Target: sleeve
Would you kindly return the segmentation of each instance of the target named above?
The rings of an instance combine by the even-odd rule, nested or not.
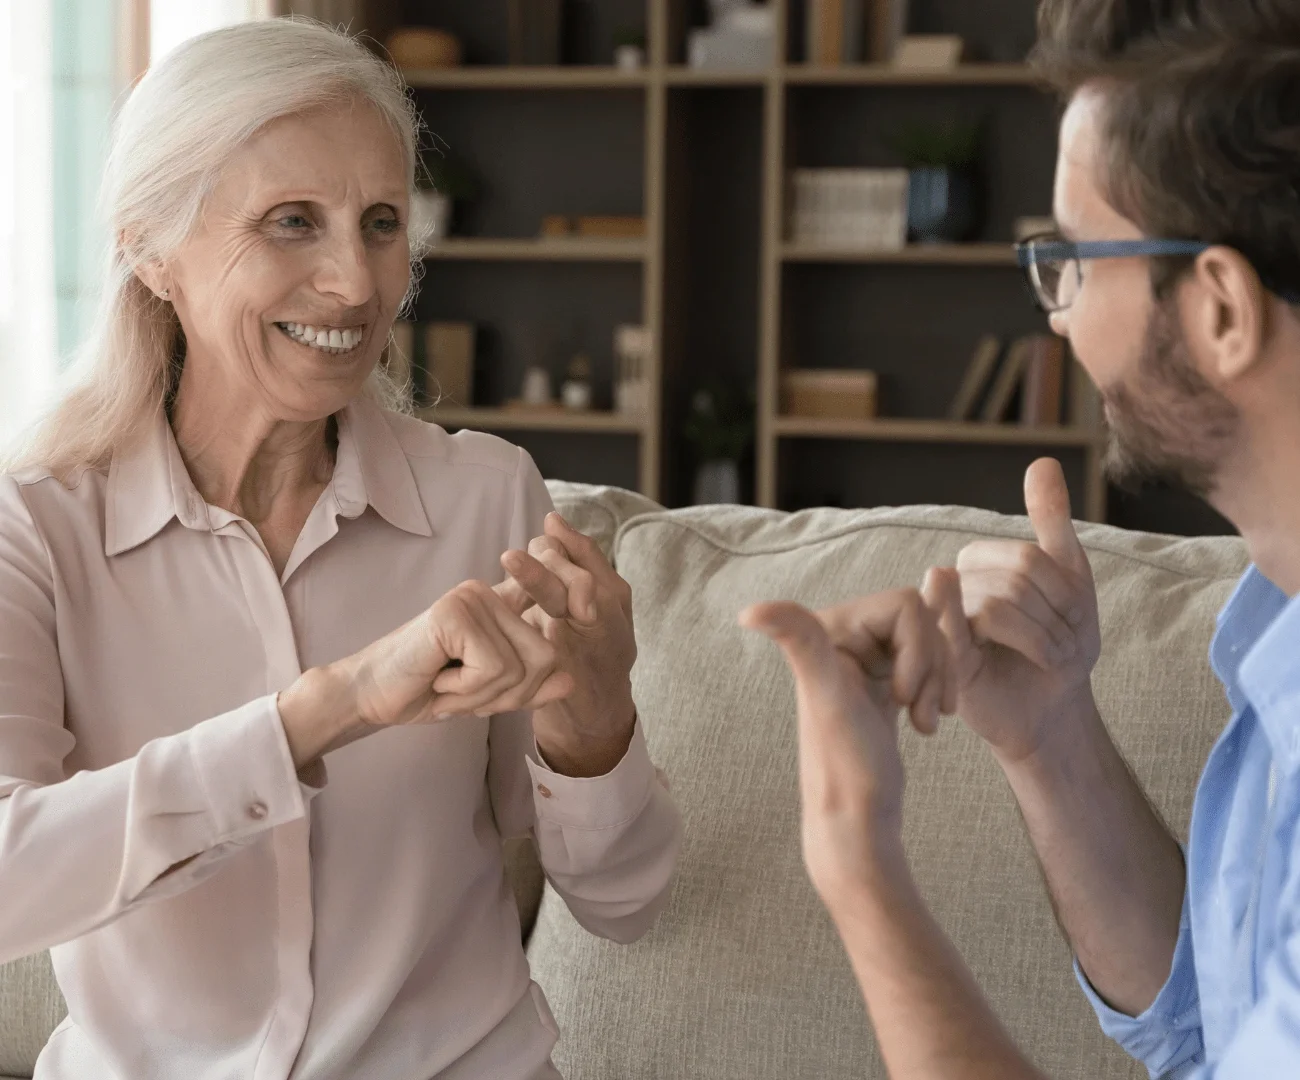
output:
[[[1103,1031],[1131,1056],[1146,1066],[1153,1080],[1183,1080],[1195,1075],[1197,1067],[1205,1062],[1198,986],[1195,973],[1193,941],[1190,928],[1188,895],[1185,890],[1178,939],[1169,978],[1146,1011],[1134,1018],[1112,1008],[1097,994],[1076,960],[1075,973],[1080,985],[1097,1015]]]
[[[76,743],[63,724],[63,681],[56,634],[53,575],[48,553],[15,481],[0,476],[0,880],[11,885],[0,890],[0,964],[73,939],[106,924],[139,905],[186,890],[213,873],[220,861],[278,825],[302,816],[313,791],[299,782],[273,697],[260,699],[178,734],[149,742],[133,757],[102,769],[65,776],[64,761]]]
[[[544,765],[536,747],[529,713],[515,713],[494,717],[490,729],[489,783],[494,811],[503,838],[532,835],[546,876],[579,923],[594,934],[624,943],[643,936],[667,902],[681,842],[681,819],[663,776],[652,764],[646,744],[642,720],[638,718],[629,748],[617,766],[603,777],[575,778],[558,775]],[[553,505],[533,461],[522,450],[509,546],[522,547],[542,530],[542,522]]]

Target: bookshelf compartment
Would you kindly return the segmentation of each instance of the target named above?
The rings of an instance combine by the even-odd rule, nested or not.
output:
[[[462,161],[478,180],[480,191],[459,210],[454,236],[527,240],[537,238],[546,215],[645,215],[645,94],[634,90],[596,94],[561,91],[544,94],[521,92],[466,94],[421,89],[416,96],[431,135],[425,139],[446,147],[448,154]]]
[[[1062,462],[1070,489],[1074,516],[1081,519],[1087,516],[1085,451],[1049,445],[1035,446],[963,445],[959,447],[927,443],[836,442],[820,439],[783,439],[780,449],[780,507],[791,511],[819,505],[865,507],[923,504],[975,505],[1009,514],[1024,514],[1023,477],[1028,466],[1041,455],[1053,456]]]
[[[1044,331],[1042,317],[1032,306],[1017,269],[973,270],[957,267],[787,264],[783,277],[783,366],[806,368],[865,368],[880,376],[879,405],[881,417],[932,420],[946,417],[981,335],[994,332],[1008,342],[1019,335]]]
[[[519,395],[525,369],[537,364],[551,373],[553,391],[557,394],[571,357],[584,351],[591,360],[595,407],[608,408],[612,395],[614,328],[621,324],[639,324],[642,320],[642,270],[638,264],[556,263],[541,276],[527,263],[434,262],[428,265],[417,303],[418,321],[461,320],[473,322],[477,328],[473,401],[476,406],[497,407]]]

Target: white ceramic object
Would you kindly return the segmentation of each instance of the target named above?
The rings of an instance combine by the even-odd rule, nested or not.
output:
[[[623,45],[615,48],[614,57],[616,68],[622,71],[639,71],[644,65],[645,57],[644,50],[638,45]]]
[[[414,246],[435,244],[446,238],[449,232],[453,204],[451,198],[436,191],[422,189],[415,192],[411,199],[409,235]]]
[[[740,481],[738,465],[736,461],[728,459],[721,459],[701,464],[696,475],[693,496],[693,505],[719,505],[740,503]]]
[[[550,375],[544,368],[532,367],[526,370],[521,391],[521,397],[525,404],[532,405],[545,405],[552,402],[552,395]]]
[[[585,410],[590,409],[592,401],[592,393],[590,384],[582,381],[570,380],[564,383],[561,390],[561,399],[564,406],[569,409],[578,410]]]

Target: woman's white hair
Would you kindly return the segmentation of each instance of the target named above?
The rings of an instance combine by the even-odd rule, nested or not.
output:
[[[178,47],[142,78],[117,116],[100,196],[100,211],[114,237],[96,319],[72,366],[68,388],[0,467],[7,472],[37,466],[63,479],[82,467],[100,467],[162,409],[177,380],[181,328],[173,307],[155,296],[135,274],[133,267],[165,259],[189,237],[222,170],[234,152],[264,126],[281,117],[347,101],[369,101],[390,124],[406,155],[408,182],[413,186],[418,157],[418,116],[399,74],[354,38],[311,20],[282,18],[241,24],[204,34]],[[403,409],[402,392],[378,365],[366,383],[365,392],[388,408]]]

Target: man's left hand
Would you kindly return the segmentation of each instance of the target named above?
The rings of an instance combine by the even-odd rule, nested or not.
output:
[[[857,894],[883,864],[894,865],[900,852],[904,774],[897,744],[897,715],[905,707],[915,728],[927,734],[936,730],[940,714],[953,711],[957,689],[948,649],[939,627],[939,611],[960,611],[960,588],[953,572],[933,571],[924,597],[912,588],[877,594],[817,613],[790,603],[762,604],[741,614],[741,625],[768,635],[780,646],[796,680],[805,862],[814,885],[831,911]]]
[[[631,694],[630,672],[636,657],[630,586],[614,570],[597,545],[554,512],[547,516],[543,534],[530,543],[528,551],[511,550],[502,555],[502,565],[509,576],[497,589],[513,604],[532,603],[522,617],[540,630],[558,651],[558,670],[571,674],[575,689],[565,699],[535,710],[533,720],[538,747],[550,768],[571,776],[603,776],[622,760],[632,736],[637,712]]]

